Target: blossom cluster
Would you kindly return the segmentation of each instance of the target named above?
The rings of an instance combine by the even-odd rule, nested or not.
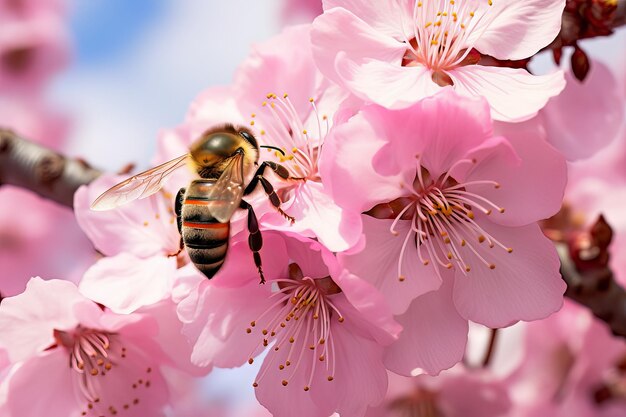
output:
[[[283,167],[265,175],[281,205],[278,211],[264,183],[244,199],[254,208],[262,236],[262,285],[253,253],[249,210],[239,210],[232,216],[225,262],[210,281],[183,251],[174,201],[178,191],[195,179],[193,171],[181,169],[171,174],[158,192],[109,211],[91,211],[95,198],[127,177],[106,174],[78,190],[73,201],[77,223],[100,256],[75,284],[66,280],[34,278],[0,304],[0,415],[8,417],[55,416],[183,416],[177,383],[213,370],[263,363],[250,383],[260,404],[274,416],[343,417],[406,415],[479,416],[599,415],[593,395],[607,394],[602,415],[622,415],[626,407],[612,400],[625,397],[624,347],[579,306],[567,305],[561,313],[565,289],[558,253],[539,225],[562,209],[568,178],[568,161],[588,157],[604,148],[621,131],[624,96],[610,84],[610,71],[599,64],[589,75],[589,84],[605,90],[601,100],[561,69],[541,75],[497,63],[532,58],[558,35],[566,0],[408,0],[404,1],[324,0],[322,13],[311,23],[288,27],[274,38],[256,45],[238,68],[230,85],[206,89],[193,101],[183,123],[160,134],[155,166],[186,154],[204,132],[229,124],[245,127],[261,146],[260,159]],[[518,359],[500,358],[478,370],[467,358],[475,325],[496,329],[549,318],[522,326],[523,347]],[[584,178],[570,175],[578,186],[567,189],[567,198],[591,213],[605,205],[584,206]],[[575,103],[596,101],[606,110],[591,114],[603,127],[590,129],[591,120]],[[24,1],[22,13],[54,13]],[[553,378],[543,379],[545,365]],[[0,67],[0,89],[6,75]],[[0,9],[14,3],[0,0]]]

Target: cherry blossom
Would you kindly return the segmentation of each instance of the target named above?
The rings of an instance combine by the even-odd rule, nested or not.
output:
[[[509,415],[511,404],[508,395],[506,383],[496,378],[487,371],[467,369],[461,366],[457,366],[436,378],[424,375],[411,378],[403,377],[389,373],[389,389],[384,403],[377,407],[373,407],[368,410],[366,417],[379,417],[424,416],[469,417],[482,417],[486,416],[495,417]]]
[[[323,14],[314,21],[312,33],[313,50],[317,64],[324,75],[363,99],[390,108],[405,108],[447,86],[452,86],[460,95],[485,97],[491,106],[493,117],[498,120],[521,121],[531,117],[546,104],[549,98],[558,94],[565,85],[562,72],[539,76],[532,75],[525,70],[481,65],[481,54],[504,60],[517,60],[530,57],[554,40],[560,29],[565,0],[530,0],[522,2],[514,0],[471,0],[453,1],[447,0],[425,1],[412,0],[373,2],[359,0],[325,0]]]
[[[594,319],[589,312],[568,301],[562,311],[543,321],[526,324],[524,331],[524,357],[517,368],[508,378],[511,395],[515,405],[513,417],[529,417],[539,415],[585,417],[605,417],[622,415],[626,410],[626,394],[624,387],[626,376],[621,365],[626,357],[626,346],[623,341],[612,336],[606,327]]]
[[[147,314],[118,315],[105,310],[80,294],[74,284],[57,280],[44,281],[33,277],[24,293],[3,300],[0,310],[0,344],[7,352],[12,365],[11,371],[3,383],[6,394],[5,406],[11,416],[96,416],[120,413],[131,416],[160,416],[168,400],[168,389],[159,368],[164,364],[174,364],[159,345],[159,338],[168,339],[154,318]]]
[[[324,79],[314,64],[309,39],[311,26],[304,25],[287,28],[279,35],[255,47],[250,55],[237,70],[233,87],[237,103],[243,114],[250,115],[250,127],[255,133],[260,144],[278,147],[282,150],[262,153],[262,159],[279,163],[289,170],[290,176],[300,180],[274,181],[274,187],[279,189],[283,209],[296,220],[293,225],[272,208],[261,209],[261,221],[265,227],[297,233],[310,237],[316,237],[328,248],[335,251],[347,250],[357,242],[358,234],[352,233],[356,219],[336,205],[329,193],[325,178],[320,173],[319,166],[324,157],[324,142],[340,106],[353,105],[347,94]]]
[[[383,345],[391,342],[399,331],[381,297],[373,287],[339,267],[335,258],[326,248],[313,241],[266,232],[262,256],[270,262],[264,263],[267,285],[259,286],[257,273],[251,260],[244,253],[247,249],[245,241],[235,243],[221,273],[210,282],[204,280],[179,305],[179,316],[184,324],[184,332],[195,344],[191,360],[198,365],[211,363],[219,367],[234,367],[246,362],[252,363],[261,352],[268,350],[254,384],[258,400],[275,416],[289,416],[295,414],[306,416],[329,416],[333,411],[352,416],[364,415],[366,406],[381,401],[386,389],[386,375],[382,361]]]

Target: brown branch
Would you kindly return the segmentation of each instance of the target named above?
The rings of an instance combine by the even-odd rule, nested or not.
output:
[[[608,250],[612,237],[612,232],[602,215],[589,232],[579,234],[574,238],[556,243],[561,262],[561,273],[568,287],[565,295],[569,298],[590,309],[594,315],[607,324],[615,335],[626,337],[626,290],[616,281],[613,273],[608,265],[609,259]]]
[[[8,184],[28,189],[44,197],[71,208],[73,204],[73,197],[76,190],[82,185],[90,182],[102,173],[92,168],[84,161],[77,159],[69,159],[56,153],[51,150],[22,138],[10,130],[0,129],[0,184]]]
[[[486,352],[482,362],[482,367],[487,367],[490,363],[493,357],[493,356],[497,342],[498,329],[490,329],[490,336]]]

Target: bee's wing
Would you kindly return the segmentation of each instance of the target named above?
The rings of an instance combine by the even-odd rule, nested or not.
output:
[[[163,186],[166,178],[177,169],[185,165],[189,157],[189,153],[153,168],[133,176],[109,189],[97,198],[91,205],[91,209],[97,211],[101,211],[113,209],[129,202],[147,197],[159,191]]]
[[[220,222],[224,223],[228,222],[233,214],[239,206],[243,196],[244,188],[243,189],[244,182],[243,165],[244,159],[243,154],[238,154],[232,158],[220,177],[212,187],[208,194],[209,201],[209,208],[211,215]]]

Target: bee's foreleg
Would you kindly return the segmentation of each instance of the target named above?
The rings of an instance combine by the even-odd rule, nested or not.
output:
[[[266,168],[270,168],[277,175],[281,178],[285,180],[306,180],[302,177],[292,177],[287,169],[283,166],[277,163],[270,161],[263,161],[260,165],[256,171],[253,178],[244,191],[244,195],[247,195],[253,192],[257,185],[259,181],[258,177],[263,177]]]
[[[262,235],[259,227],[257,218],[251,205],[245,201],[243,199],[240,204],[240,208],[248,210],[247,221],[249,234],[248,243],[250,249],[253,253],[254,261],[261,279],[260,283],[264,285],[265,280],[262,268],[262,263],[259,251],[262,249],[263,243]]]
[[[283,179],[287,179],[291,178],[286,168],[281,165],[268,161],[264,161],[256,171],[255,175],[246,188],[243,195],[251,194],[260,182],[271,203],[279,212],[282,215],[293,224],[295,222],[295,218],[284,212],[281,207],[282,202],[276,193],[272,185],[263,175],[265,168],[269,167]]]

